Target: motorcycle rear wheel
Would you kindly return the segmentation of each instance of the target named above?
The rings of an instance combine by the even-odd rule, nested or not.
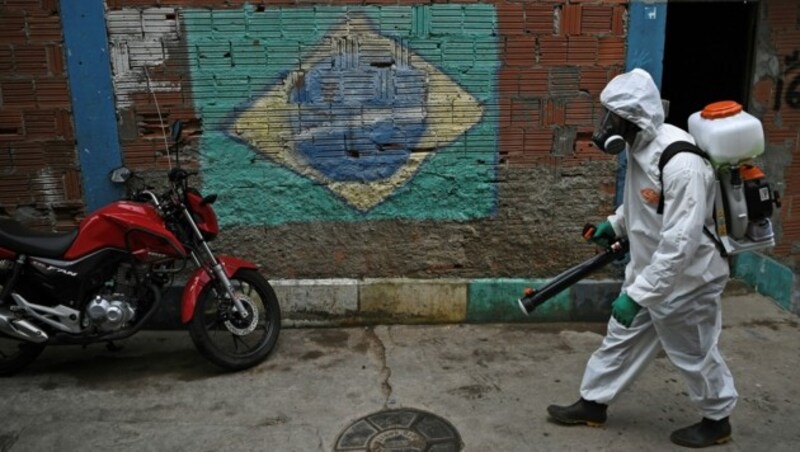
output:
[[[45,347],[45,344],[28,342],[16,339],[0,334],[0,376],[10,376],[21,370],[35,360],[41,354]]]
[[[212,363],[229,370],[243,370],[256,365],[265,360],[276,344],[281,326],[281,317],[279,303],[272,287],[258,271],[250,269],[241,269],[230,279],[237,297],[242,301],[250,315],[245,319],[238,318],[232,311],[232,302],[226,297],[220,296],[213,284],[206,285],[197,300],[193,318],[189,325],[189,331],[192,339],[199,352]]]

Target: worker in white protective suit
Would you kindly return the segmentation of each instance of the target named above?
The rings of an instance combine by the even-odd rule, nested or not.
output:
[[[571,406],[548,406],[549,415],[559,423],[598,426],[605,422],[607,405],[613,403],[662,349],[688,383],[688,393],[703,415],[703,421],[672,433],[671,441],[682,446],[703,447],[725,442],[732,436],[729,418],[738,398],[732,376],[718,349],[718,339],[721,329],[721,294],[729,278],[729,266],[703,228],[715,231],[712,217],[715,173],[709,163],[700,156],[687,152],[678,153],[663,167],[663,189],[659,180],[658,162],[662,151],[674,141],[695,141],[687,132],[664,122],[664,111],[658,89],[647,71],[636,69],[611,79],[599,97],[606,112],[592,139],[607,153],[628,152],[623,204],[596,229],[592,239],[598,243],[626,236],[630,244],[630,257],[620,295],[612,304],[612,314],[603,343],[588,361],[580,388],[581,399]],[[664,198],[664,214],[656,213],[659,196]]]

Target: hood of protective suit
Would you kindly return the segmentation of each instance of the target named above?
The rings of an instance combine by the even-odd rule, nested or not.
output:
[[[664,122],[664,112],[659,90],[649,73],[638,68],[629,72],[621,74],[612,79],[603,90],[600,95],[601,104],[614,113],[640,127],[639,138],[644,143],[650,142],[656,135],[657,130]]]

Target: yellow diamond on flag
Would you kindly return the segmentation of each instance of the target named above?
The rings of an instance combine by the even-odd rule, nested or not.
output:
[[[380,35],[367,17],[350,13],[351,17],[330,31],[310,54],[302,59],[300,68],[291,72],[252,102],[237,116],[228,130],[268,158],[324,186],[358,210],[364,212],[370,210],[412,179],[428,156],[451,143],[480,121],[484,110],[478,101],[448,76],[397,40]]]

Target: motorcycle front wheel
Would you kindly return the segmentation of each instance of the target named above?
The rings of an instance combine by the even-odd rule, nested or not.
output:
[[[236,297],[243,303],[248,315],[244,318],[236,313],[231,300],[227,295],[216,289],[215,284],[208,284],[201,292],[195,306],[194,315],[189,327],[191,337],[199,352],[212,363],[229,370],[240,370],[252,367],[265,360],[276,344],[281,326],[280,308],[274,291],[266,279],[257,270],[243,269],[230,278]]]

